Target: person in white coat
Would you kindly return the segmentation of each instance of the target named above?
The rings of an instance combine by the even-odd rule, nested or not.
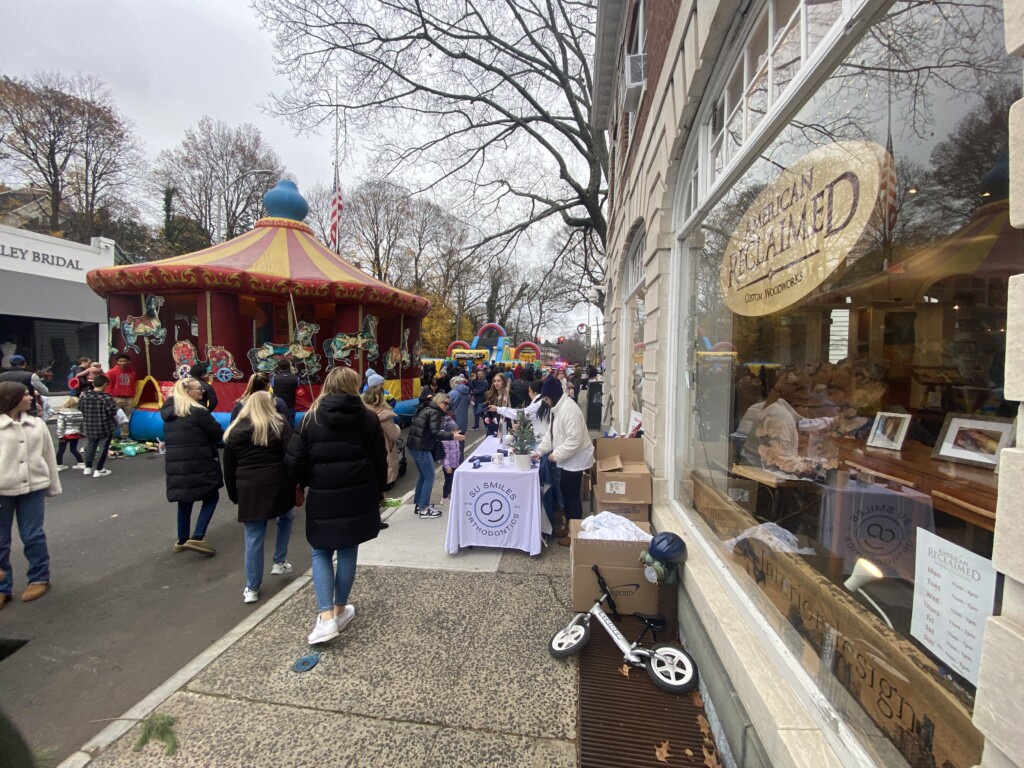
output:
[[[20,382],[0,381],[0,610],[12,600],[13,584],[10,566],[13,522],[17,519],[25,557],[28,562],[27,585],[21,599],[26,602],[39,598],[50,588],[50,558],[43,528],[45,497],[61,494],[54,447],[46,424],[40,419],[27,413],[33,404],[32,392]]]
[[[566,395],[562,384],[552,376],[544,381],[541,391],[542,398],[551,409],[550,427],[539,444],[536,454],[540,456],[548,455],[548,460],[559,467],[561,478],[560,482],[566,520],[582,518],[581,488],[583,472],[593,465],[594,450],[584,416],[577,403]],[[570,542],[568,535],[557,538],[560,545],[568,546]]]
[[[541,392],[543,382],[539,380],[534,380],[529,383],[529,390],[531,398],[531,402],[523,408],[516,408],[493,405],[487,406],[487,410],[492,413],[496,413],[515,422],[520,411],[526,414],[533,427],[535,437],[539,442],[547,431],[548,425],[548,420],[539,414],[544,404]]]

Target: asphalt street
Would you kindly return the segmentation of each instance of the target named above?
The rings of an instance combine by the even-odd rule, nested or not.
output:
[[[50,591],[38,601],[22,603],[26,565],[16,532],[11,557],[16,599],[0,612],[0,658],[0,693],[0,704],[34,749],[55,763],[65,758],[214,642],[261,604],[243,604],[244,568],[242,525],[237,522],[236,509],[223,491],[206,539],[218,552],[211,558],[191,552],[171,553],[176,533],[176,506],[166,502],[162,455],[150,453],[107,462],[112,474],[102,478],[87,477],[71,468],[61,473],[63,494],[47,501],[45,526],[52,562]],[[290,579],[310,569],[310,550],[304,536],[304,516],[297,517],[288,558],[295,568],[290,576],[269,576],[275,527],[268,525],[261,602],[280,591]],[[399,497],[414,487],[417,475],[410,460],[409,471],[387,495]]]

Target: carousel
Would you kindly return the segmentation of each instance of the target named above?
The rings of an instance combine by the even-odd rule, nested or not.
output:
[[[220,400],[216,415],[224,424],[249,375],[259,370],[272,374],[283,361],[302,382],[296,400],[297,411],[306,411],[328,370],[345,364],[363,374],[370,368],[385,377],[388,392],[396,401],[418,397],[420,377],[421,319],[430,311],[430,301],[388,285],[365,274],[319,242],[303,221],[309,208],[293,182],[283,180],[263,197],[268,216],[257,221],[253,230],[231,240],[194,253],[155,262],[95,269],[86,276],[89,286],[108,302],[110,354],[127,353],[140,377],[130,427],[133,438],[151,440],[163,435],[158,411],[175,380],[188,375],[197,366],[203,367]]]

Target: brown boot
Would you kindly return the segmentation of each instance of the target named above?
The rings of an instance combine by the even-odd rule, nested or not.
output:
[[[571,545],[571,539],[568,535],[557,539],[557,543],[561,546],[568,547]]]
[[[554,510],[553,533],[554,538],[567,538],[569,534],[568,524],[565,518],[564,510],[557,508]]]
[[[49,583],[41,582],[37,582],[28,585],[21,598],[25,602],[31,601],[43,596],[49,590]]]

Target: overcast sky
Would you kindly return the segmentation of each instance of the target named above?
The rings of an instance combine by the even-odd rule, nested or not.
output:
[[[95,75],[109,85],[116,107],[135,124],[150,160],[182,140],[185,130],[205,114],[234,126],[247,122],[256,125],[304,190],[318,182],[332,182],[333,135],[296,137],[290,126],[262,112],[257,105],[273,91],[283,91],[288,82],[274,75],[271,35],[261,30],[246,0],[0,0],[0,16],[3,20],[3,43],[0,47],[0,73],[20,77],[51,70],[70,75],[79,72]],[[342,165],[342,184],[351,183],[355,169]]]

